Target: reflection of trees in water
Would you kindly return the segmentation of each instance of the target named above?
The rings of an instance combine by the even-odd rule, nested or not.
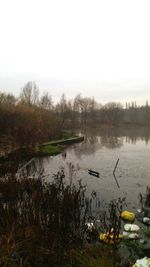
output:
[[[148,144],[150,140],[150,128],[144,128],[146,127],[138,128],[135,127],[130,129],[126,129],[124,130],[125,142],[127,143],[136,144],[136,142],[141,141],[145,142],[145,144]]]
[[[123,144],[123,139],[119,137],[116,136],[116,135],[109,131],[99,132],[90,131],[83,135],[85,136],[84,142],[81,143],[78,149],[75,150],[75,153],[78,157],[83,154],[86,155],[90,155],[95,153],[95,152],[103,147],[105,147],[113,149],[121,147]]]
[[[147,145],[150,139],[150,128],[140,127],[135,127],[133,128],[115,128],[95,129],[87,129],[81,133],[84,134],[85,138],[84,142],[80,144],[80,145],[75,151],[76,155],[79,157],[84,154],[84,155],[88,155],[96,153],[95,152],[103,147],[114,149],[119,148],[125,144],[123,143],[135,144],[139,141],[144,141]]]
[[[117,147],[121,145],[120,142],[120,137],[123,138],[126,143],[135,143],[138,141],[145,141],[145,142],[147,145],[150,140],[150,127],[136,127],[138,126],[131,128],[113,128],[95,129],[87,129],[85,134],[84,132],[82,133],[88,136],[96,136],[98,139],[98,136],[102,138],[102,142],[101,140],[102,145],[107,146],[111,145],[111,140],[112,138],[112,143],[114,143],[114,148],[116,144],[116,148]],[[108,144],[107,142],[108,140]]]
[[[105,146],[103,147],[113,148],[117,148],[122,146],[123,144],[123,140],[118,134],[118,132],[116,128],[108,128],[104,129],[91,129],[86,134],[87,138],[85,138],[85,142],[88,143],[88,140],[92,139],[92,142],[89,142],[95,145],[96,143],[96,149]]]
[[[100,136],[92,135],[85,135],[84,140],[84,142],[80,143],[80,147],[79,145],[77,149],[75,149],[75,153],[77,157],[80,157],[82,154],[87,155],[92,155],[92,154],[94,155],[96,151],[97,150],[101,148]]]
[[[101,143],[104,147],[113,149],[117,148],[121,148],[119,147],[123,146],[123,138],[118,137],[114,136],[101,136]]]

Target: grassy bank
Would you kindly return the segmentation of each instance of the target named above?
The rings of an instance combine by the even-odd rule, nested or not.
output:
[[[60,140],[55,140],[41,144],[36,147],[36,149],[33,147],[29,147],[15,148],[8,153],[4,156],[4,155],[0,157],[0,162],[5,163],[6,160],[18,160],[18,158],[21,158],[29,160],[31,158],[37,156],[51,155],[55,155],[61,153],[63,150],[65,146],[80,142],[81,142],[85,139],[84,138],[82,135],[81,137],[77,136],[73,136],[73,137],[58,139]]]
[[[62,148],[60,146],[56,145],[55,146],[51,145],[43,145],[39,147],[38,154],[39,156],[50,155],[54,155],[58,154],[62,152]]]

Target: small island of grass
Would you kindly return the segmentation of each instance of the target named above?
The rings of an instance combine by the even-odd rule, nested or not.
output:
[[[61,153],[63,150],[65,145],[70,145],[74,143],[80,142],[84,140],[84,137],[82,136],[75,136],[65,139],[61,139],[45,143],[44,143],[38,147],[38,155],[40,156],[51,155],[55,155]]]
[[[60,147],[56,145],[54,146],[55,145],[51,145],[47,144],[49,145],[41,145],[39,148],[38,154],[41,156],[48,155],[55,155],[61,153],[62,150],[61,147]]]

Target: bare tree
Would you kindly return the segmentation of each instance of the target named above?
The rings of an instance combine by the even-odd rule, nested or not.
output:
[[[6,106],[4,107],[9,106],[7,107],[14,106],[16,104],[17,100],[18,99],[14,98],[16,97],[11,94],[0,93],[0,106]]]
[[[67,103],[65,94],[62,94],[61,99],[60,97],[60,101],[56,106],[56,113],[58,114],[60,122],[60,128],[62,129],[66,120],[67,110]]]
[[[48,110],[52,110],[53,105],[52,104],[52,98],[47,91],[46,93],[44,93],[40,100],[40,104],[39,102],[40,107],[42,107],[44,109]]]
[[[23,103],[29,105],[36,105],[38,104],[39,96],[39,90],[35,82],[31,81],[30,81],[26,83],[21,92],[20,97],[21,103]]]
[[[105,121],[106,123],[111,125],[115,125],[119,123],[121,119],[122,110],[122,106],[121,103],[111,102],[108,103],[104,106],[103,111],[105,119]]]
[[[93,115],[95,109],[96,103],[94,99],[95,98],[85,97],[84,98],[80,95],[77,95],[74,102],[80,114],[81,118],[81,123],[84,125],[86,125],[89,118],[94,116]]]

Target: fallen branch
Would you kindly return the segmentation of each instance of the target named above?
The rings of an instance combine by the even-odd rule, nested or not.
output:
[[[119,162],[119,157],[116,163],[115,167],[113,171],[113,175],[115,173],[117,166]]]
[[[113,175],[115,179],[116,183],[119,189],[120,187],[120,186],[114,173],[113,174]]]
[[[115,173],[117,166],[119,162],[119,157],[116,163],[115,167],[113,171],[113,175],[115,179],[117,185],[119,189],[120,188],[119,184],[115,175]]]
[[[22,166],[18,171],[18,174],[20,172],[32,162],[35,158],[32,158],[32,159]]]
[[[89,169],[88,168],[88,173],[91,175],[95,176],[99,178],[99,174],[100,176],[99,172]]]

